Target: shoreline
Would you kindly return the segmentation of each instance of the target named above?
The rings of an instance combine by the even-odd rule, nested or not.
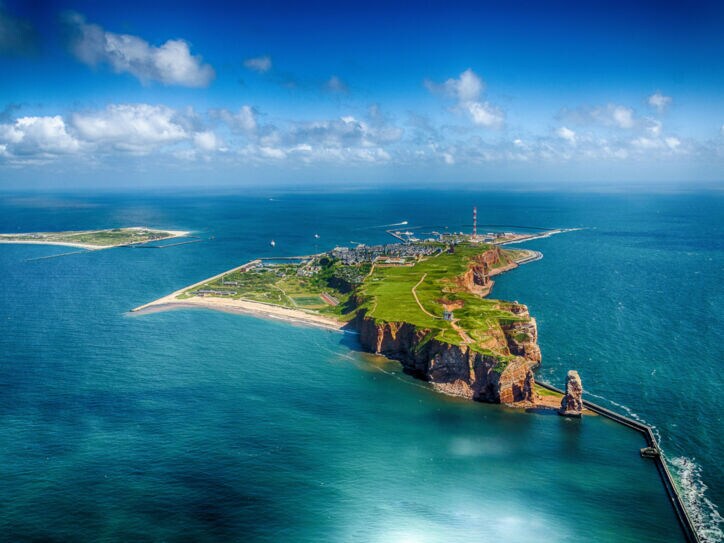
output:
[[[241,299],[203,298],[194,297],[182,300],[175,299],[175,293],[145,305],[132,309],[131,313],[141,314],[188,308],[199,308],[234,313],[239,313],[273,319],[296,324],[303,324],[335,331],[342,331],[346,323],[329,317],[292,308]]]

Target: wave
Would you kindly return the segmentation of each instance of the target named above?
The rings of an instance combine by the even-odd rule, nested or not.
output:
[[[673,467],[674,475],[677,480],[679,488],[693,523],[703,543],[718,543],[724,540],[724,532],[722,528],[724,520],[718,509],[717,505],[707,498],[706,493],[708,487],[704,482],[702,476],[702,468],[692,459],[681,456],[670,459],[669,464]]]
[[[678,457],[668,458],[662,448],[664,459],[671,468],[681,495],[695,528],[703,543],[721,543],[724,539],[724,531],[721,526],[724,522],[724,517],[719,513],[718,506],[706,497],[707,486],[703,480],[701,466],[695,463],[693,459],[682,456]],[[621,409],[631,418],[649,426],[652,430],[658,443],[662,442],[659,430],[625,405],[619,403],[602,396],[585,391],[587,395],[593,396]]]
[[[656,426],[648,422],[641,416],[625,405],[624,405],[600,395],[595,394],[584,390],[584,394],[603,400],[612,405],[625,412],[626,416],[643,424],[650,427],[655,437],[657,442],[661,442],[661,434]]]

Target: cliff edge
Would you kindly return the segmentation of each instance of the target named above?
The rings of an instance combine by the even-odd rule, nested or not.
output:
[[[478,401],[528,406],[535,405],[537,398],[533,371],[541,363],[541,353],[537,343],[537,327],[526,306],[519,303],[484,300],[488,304],[494,304],[494,318],[486,318],[484,327],[474,330],[464,325],[470,321],[457,322],[452,310],[473,306],[489,293],[492,286],[491,275],[517,266],[514,262],[506,260],[497,246],[496,247],[469,258],[466,269],[452,281],[443,282],[439,303],[448,313],[444,319],[430,321],[433,326],[422,326],[407,322],[381,318],[363,307],[350,324],[359,332],[359,341],[365,350],[397,360],[401,363],[405,372],[432,383],[435,388],[445,393]],[[436,325],[448,324],[451,329],[443,333]]]

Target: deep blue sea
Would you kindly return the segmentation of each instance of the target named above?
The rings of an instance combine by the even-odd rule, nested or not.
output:
[[[492,296],[526,303],[538,321],[543,360],[538,379],[561,386],[568,369],[579,369],[589,399],[652,425],[706,542],[722,541],[720,508],[724,502],[722,419],[724,382],[724,197],[714,194],[588,194],[407,190],[256,190],[252,192],[173,192],[108,194],[1,194],[0,233],[141,226],[194,230],[202,242],[160,249],[121,248],[38,259],[74,250],[54,246],[0,245],[0,541],[480,542],[652,542],[683,540],[653,463],[640,458],[641,435],[600,417],[571,420],[445,397],[400,372],[398,364],[359,352],[354,335],[199,309],[129,316],[132,308],[258,256],[295,255],[352,243],[391,242],[383,225],[405,221],[421,230],[469,228],[471,207],[477,205],[480,224],[583,228],[525,245],[543,252],[545,258],[498,277]]]

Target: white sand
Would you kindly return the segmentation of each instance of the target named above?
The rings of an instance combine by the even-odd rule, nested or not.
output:
[[[149,312],[160,311],[177,308],[192,307],[198,307],[230,312],[243,313],[281,320],[289,322],[306,324],[336,330],[340,330],[345,323],[314,313],[298,309],[293,309],[275,305],[240,299],[213,297],[192,297],[185,299],[176,299],[177,292],[150,303],[133,309],[132,312]]]

